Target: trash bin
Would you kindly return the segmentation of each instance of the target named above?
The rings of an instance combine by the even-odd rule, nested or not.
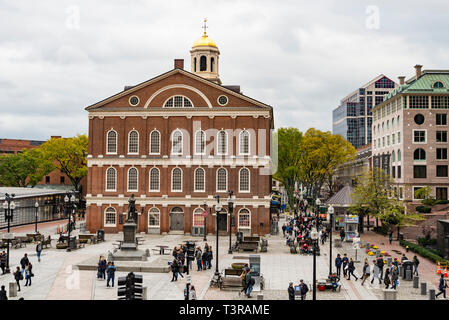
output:
[[[318,284],[317,286],[319,291],[324,291],[326,286],[326,280],[318,280]]]
[[[404,280],[408,280],[412,281],[411,276],[413,272],[413,262],[408,260],[402,261],[403,273],[402,275]],[[407,279],[407,274],[409,274],[409,279]],[[408,271],[410,272],[407,272]]]
[[[71,236],[69,240],[68,238],[68,248],[73,249],[77,249],[76,244],[76,236]]]
[[[97,237],[98,241],[104,241],[104,230],[102,229],[98,229],[97,232]]]

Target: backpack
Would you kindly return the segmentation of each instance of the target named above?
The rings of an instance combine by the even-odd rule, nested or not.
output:
[[[256,284],[255,283],[255,280],[252,276],[249,280],[249,284],[252,285]]]
[[[19,276],[19,280],[23,280],[24,278],[22,273],[20,273]]]

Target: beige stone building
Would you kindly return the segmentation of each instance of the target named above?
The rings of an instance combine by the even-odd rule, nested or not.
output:
[[[391,175],[397,185],[398,197],[407,201],[418,201],[415,191],[424,186],[431,186],[433,196],[438,199],[447,200],[449,183],[448,176],[448,160],[447,156],[448,140],[449,86],[449,70],[422,70],[422,65],[415,65],[416,74],[406,82],[404,77],[399,77],[400,86],[384,96],[384,101],[373,109],[373,141],[372,145],[373,161],[373,166],[381,168]]]

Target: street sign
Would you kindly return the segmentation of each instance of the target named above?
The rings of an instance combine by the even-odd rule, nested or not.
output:
[[[191,283],[191,275],[187,275],[186,278],[186,283],[189,284]]]
[[[356,249],[360,249],[360,238],[355,238],[351,239],[353,240],[353,248]]]

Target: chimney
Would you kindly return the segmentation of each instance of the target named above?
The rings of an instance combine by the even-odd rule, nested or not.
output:
[[[422,72],[422,65],[418,65],[418,64],[414,66],[414,67],[416,71],[416,79],[417,79],[421,76]]]
[[[405,76],[398,76],[399,82],[400,85],[404,85],[405,81]]]
[[[184,59],[174,59],[174,68],[184,69]]]

